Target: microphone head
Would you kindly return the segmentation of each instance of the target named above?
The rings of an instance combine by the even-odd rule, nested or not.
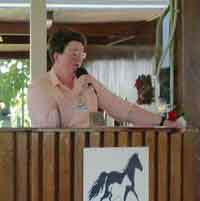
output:
[[[87,70],[85,68],[81,67],[79,68],[77,68],[77,70],[75,72],[76,77],[79,78],[80,76],[88,74]]]

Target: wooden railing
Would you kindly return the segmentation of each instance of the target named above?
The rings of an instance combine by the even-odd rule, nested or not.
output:
[[[84,147],[95,147],[148,146],[150,151],[149,155],[150,159],[150,193],[149,201],[195,201],[196,193],[196,148],[195,143],[198,135],[194,132],[190,133],[189,132],[181,133],[177,130],[157,128],[100,128],[98,129],[73,129],[69,130],[25,129],[0,129],[0,201],[82,201],[83,195],[83,169],[82,160]]]

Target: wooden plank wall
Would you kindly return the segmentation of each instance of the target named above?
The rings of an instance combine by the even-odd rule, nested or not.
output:
[[[149,155],[150,159],[150,188],[149,201],[195,201],[195,187],[196,183],[195,178],[196,161],[195,156],[195,142],[198,135],[186,133],[182,134],[177,132],[169,133],[165,130],[159,130],[151,129],[147,130],[139,129],[126,130],[122,131],[111,129],[90,132],[82,130],[75,132],[68,130],[56,132],[55,131],[41,132],[0,132],[0,201],[82,201],[83,193],[83,147],[123,147],[148,146],[150,151]]]

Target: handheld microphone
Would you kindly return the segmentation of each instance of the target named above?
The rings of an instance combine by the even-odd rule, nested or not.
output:
[[[82,76],[83,75],[87,75],[88,73],[88,72],[85,68],[81,67],[77,68],[77,70],[75,72],[76,77],[78,78]],[[88,87],[93,85],[92,84],[92,83],[88,83]],[[94,90],[96,94],[96,90],[94,88]]]
[[[76,77],[78,78],[83,75],[87,75],[88,73],[86,69],[82,67],[78,68],[77,69],[75,72]]]

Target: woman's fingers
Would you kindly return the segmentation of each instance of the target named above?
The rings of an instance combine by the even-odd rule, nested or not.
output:
[[[178,128],[177,122],[175,121],[171,121],[167,120],[165,121],[164,122],[164,126],[165,126],[173,128]]]
[[[77,95],[81,95],[89,86],[91,82],[91,77],[87,75],[82,75],[79,79],[75,80],[74,89],[74,90]]]
[[[93,78],[89,75],[84,75],[80,77],[79,80],[81,84],[83,87],[83,88],[87,88],[88,86],[92,85],[93,81]]]

